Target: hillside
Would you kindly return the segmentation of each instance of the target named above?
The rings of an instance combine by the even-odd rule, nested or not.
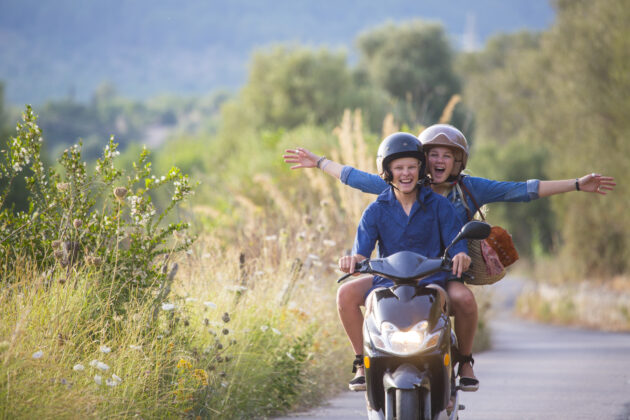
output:
[[[263,2],[252,0],[235,0],[230,2],[121,0],[103,2],[16,0],[3,0],[0,4],[0,80],[6,84],[6,101],[12,104],[39,103],[52,98],[72,97],[81,100],[87,99],[98,85],[106,81],[112,83],[122,95],[140,99],[160,93],[197,94],[224,88],[235,88],[245,81],[248,60],[253,50],[273,43],[288,42],[346,50],[352,60],[353,41],[359,33],[387,21],[400,21],[416,18],[442,21],[457,48],[480,46],[491,34],[525,29],[538,30],[548,27],[553,22],[554,12],[546,0],[516,0],[508,2],[497,0],[481,0],[473,2],[454,0],[447,2],[437,0],[409,1],[348,0],[343,2],[325,0],[317,2],[286,0]]]

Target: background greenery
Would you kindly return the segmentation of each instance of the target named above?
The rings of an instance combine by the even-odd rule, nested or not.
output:
[[[290,171],[280,158],[285,149],[300,145],[338,161],[373,172],[375,151],[383,135],[398,129],[415,133],[438,120],[451,121],[465,132],[471,144],[470,174],[501,180],[570,179],[595,171],[617,178],[617,189],[606,197],[574,192],[525,204],[491,204],[488,219],[509,229],[524,260],[530,260],[537,279],[573,289],[579,281],[593,288],[627,292],[630,230],[628,188],[622,181],[628,167],[630,64],[630,6],[623,0],[598,1],[555,1],[556,20],[547,31],[494,35],[479,52],[463,52],[454,48],[443,26],[422,20],[382,24],[356,36],[356,53],[292,43],[259,48],[250,58],[247,79],[240,90],[185,98],[170,95],[140,101],[123,96],[110,84],[102,84],[87,103],[68,98],[34,108],[44,136],[42,161],[62,177],[72,172],[55,158],[82,137],[89,175],[111,133],[121,145],[117,168],[132,172],[143,141],[153,150],[151,171],[160,175],[175,165],[198,184],[193,198],[172,210],[171,219],[188,222],[198,241],[175,259],[181,267],[169,292],[152,283],[159,300],[128,300],[125,312],[100,314],[103,292],[92,279],[117,279],[108,271],[58,265],[53,258],[52,235],[61,230],[51,221],[36,251],[49,259],[44,271],[37,256],[22,254],[24,265],[4,260],[2,279],[11,278],[11,288],[3,284],[0,342],[1,373],[13,391],[0,397],[30,415],[56,415],[82,390],[87,413],[106,415],[193,415],[233,417],[263,416],[317,400],[325,394],[319,386],[343,383],[340,372],[347,345],[334,318],[335,260],[350,248],[357,219],[372,197],[353,191],[316,171]],[[72,363],[99,356],[99,344],[120,348],[125,387],[116,389],[116,404],[108,409],[107,397],[91,378],[74,380],[72,394],[61,393]],[[226,342],[213,336],[224,321],[202,304],[188,308],[186,298],[208,301],[232,318],[238,346],[230,356],[241,355],[223,370],[216,370]],[[560,305],[547,304],[542,293],[526,301],[525,313],[542,313],[543,319],[570,322],[583,315],[567,291]],[[23,374],[33,367],[47,383],[49,411],[29,411],[17,402],[32,398],[33,381],[16,388],[15,378]],[[178,304],[176,309],[162,309],[148,332],[142,322],[121,336],[110,335],[121,317],[154,310],[158,302]],[[28,215],[19,220],[34,220],[25,183],[16,179],[1,209],[7,214]],[[0,107],[3,151],[10,147],[19,110],[5,104]],[[90,327],[73,349],[59,339],[77,334],[73,312],[79,313]],[[157,211],[169,208],[172,190],[156,189],[149,194]],[[48,371],[30,357],[41,346],[49,351],[56,367]],[[248,400],[248,388],[240,386],[246,376],[259,378],[265,391]],[[616,328],[629,328],[628,308],[609,305],[608,313],[617,310]],[[129,379],[136,368],[153,372],[152,381]],[[149,353],[122,351],[138,341]],[[146,386],[154,391],[149,399],[138,399]],[[127,179],[130,190],[140,193],[144,188]],[[69,225],[60,207],[57,223]],[[294,312],[309,302],[311,312]],[[29,235],[36,239],[38,231],[30,225]],[[81,299],[89,291],[93,304]],[[281,334],[263,335],[275,327]],[[0,192],[8,186],[3,177]]]

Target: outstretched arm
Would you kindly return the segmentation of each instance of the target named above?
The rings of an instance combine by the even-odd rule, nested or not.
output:
[[[343,183],[351,187],[367,193],[375,194],[379,194],[388,187],[387,183],[377,175],[365,172],[349,166],[345,166],[321,156],[316,155],[305,148],[298,147],[294,149],[287,149],[283,156],[285,163],[294,164],[290,169],[313,168],[317,167],[326,173],[338,179]]]
[[[294,164],[290,169],[313,168],[317,167],[324,172],[339,179],[341,178],[341,174],[343,167],[343,165],[328,159],[322,156],[318,156],[304,148],[298,147],[299,148],[285,150],[286,155],[283,155],[285,163]]]
[[[597,193],[605,196],[608,191],[612,191],[616,184],[613,177],[606,177],[596,173],[591,173],[577,179],[560,180],[544,181],[540,181],[539,189],[538,193],[539,197],[544,197],[572,191],[580,191]]]

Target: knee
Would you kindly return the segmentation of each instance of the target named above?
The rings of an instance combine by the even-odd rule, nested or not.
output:
[[[475,298],[473,293],[467,287],[462,285],[461,287],[453,288],[449,288],[448,294],[451,300],[451,304],[453,309],[456,314],[467,315],[471,315],[477,313],[477,306]]]
[[[350,287],[350,284],[344,284],[338,289],[337,294],[337,306],[339,310],[343,310],[352,307],[356,306],[360,306],[356,291],[354,288]]]

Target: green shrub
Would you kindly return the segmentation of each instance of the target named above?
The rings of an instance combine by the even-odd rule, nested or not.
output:
[[[61,267],[66,270],[67,275],[58,279],[62,282],[68,280],[71,270],[85,266],[99,269],[99,281],[109,295],[107,300],[118,312],[133,294],[141,298],[153,296],[158,304],[168,295],[167,266],[171,254],[190,247],[191,239],[184,234],[189,224],[182,222],[165,224],[167,215],[193,191],[189,178],[176,167],[171,168],[166,175],[158,177],[152,174],[148,151],[144,148],[129,174],[116,168],[117,145],[111,137],[101,158],[97,160],[94,173],[88,173],[87,164],[81,159],[81,143],[65,150],[58,161],[64,173],[44,168],[40,153],[43,137],[33,110],[27,105],[22,122],[17,124],[17,135],[9,139],[8,146],[0,163],[0,181],[3,188],[0,192],[0,266],[4,274],[0,282],[15,283],[16,267],[30,261],[43,273],[51,273]],[[15,180],[21,177],[26,179],[29,206],[27,211],[14,211],[4,204]],[[152,200],[152,194],[159,189],[170,190],[170,199],[164,209],[157,209]]]

